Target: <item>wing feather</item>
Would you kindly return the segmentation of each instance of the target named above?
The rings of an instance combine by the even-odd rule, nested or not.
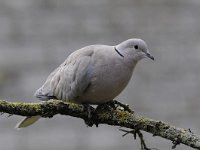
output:
[[[49,75],[46,81],[42,87],[36,91],[35,96],[40,99],[42,100],[46,100],[54,98],[59,99],[66,101],[68,100],[72,100],[82,95],[90,83],[91,79],[92,71],[91,59],[93,51],[90,51],[90,52],[78,54],[77,52],[72,55],[70,55],[66,61],[62,64]]]

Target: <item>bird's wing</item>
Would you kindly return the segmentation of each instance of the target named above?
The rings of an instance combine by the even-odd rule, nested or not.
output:
[[[55,99],[60,99],[65,101],[68,100],[72,100],[85,92],[90,83],[92,71],[92,66],[91,62],[93,53],[93,50],[89,50],[85,51],[84,50],[82,51],[77,51],[71,54],[66,60],[66,61],[51,73],[42,87],[36,91],[35,96],[40,99],[42,100]]]

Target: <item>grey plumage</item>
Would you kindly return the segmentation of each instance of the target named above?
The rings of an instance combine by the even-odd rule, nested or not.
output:
[[[139,39],[130,39],[115,46],[101,45],[91,45],[80,49],[74,52],[56,69],[49,75],[46,81],[43,86],[36,91],[35,96],[41,100],[58,99],[65,101],[71,101],[75,103],[98,104],[104,103],[113,100],[116,96],[120,94],[122,90],[126,87],[132,75],[132,73],[137,62],[143,58],[148,57],[154,59],[149,52],[146,44],[143,40]],[[23,127],[24,122],[22,121],[17,127]],[[25,119],[25,124],[26,122],[30,119]]]

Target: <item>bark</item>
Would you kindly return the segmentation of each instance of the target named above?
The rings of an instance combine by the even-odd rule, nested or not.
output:
[[[109,107],[103,107],[95,111],[94,107],[89,106],[91,113],[92,118],[88,120],[88,110],[84,105],[80,105],[72,103],[55,100],[51,100],[46,102],[40,103],[31,103],[11,102],[0,100],[0,112],[7,113],[11,115],[30,116],[34,116],[39,115],[42,117],[52,117],[57,114],[65,115],[69,115],[75,117],[84,119],[91,127],[94,124],[98,125],[99,124],[106,124],[110,125],[123,127],[127,128],[132,129],[136,131],[142,130],[152,134],[154,136],[159,136],[166,139],[171,140],[173,144],[172,148],[181,143],[196,149],[200,149],[200,137],[190,131],[190,129],[177,128],[177,127],[170,125],[164,122],[151,119],[136,115],[136,114],[129,111],[125,111],[121,106],[116,107],[116,109]]]

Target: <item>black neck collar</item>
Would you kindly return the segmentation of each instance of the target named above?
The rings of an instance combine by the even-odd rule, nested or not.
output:
[[[118,51],[116,47],[114,47],[115,50],[118,54],[119,55],[122,57],[124,57],[124,55],[123,55]]]

